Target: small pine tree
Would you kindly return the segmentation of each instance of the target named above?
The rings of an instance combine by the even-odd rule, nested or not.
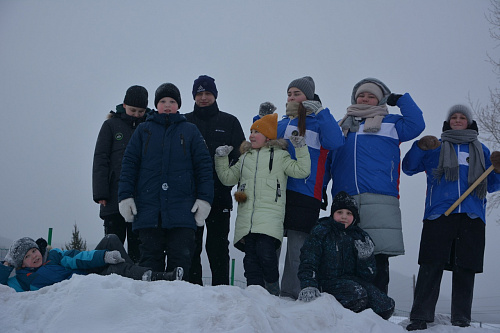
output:
[[[81,238],[77,227],[76,222],[75,222],[71,240],[69,243],[66,243],[64,249],[66,250],[70,250],[75,249],[81,251],[86,251],[87,249],[86,241]]]

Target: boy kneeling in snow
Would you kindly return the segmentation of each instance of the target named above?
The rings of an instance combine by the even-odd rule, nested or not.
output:
[[[89,251],[47,249],[47,242],[41,238],[36,241],[28,237],[16,240],[11,246],[0,269],[0,283],[7,285],[18,291],[25,291],[36,290],[70,278],[74,274],[86,274],[93,273],[104,275],[116,274],[133,279],[150,281],[159,280],[181,280],[183,275],[183,269],[179,267],[172,272],[154,272],[149,268],[135,265],[126,252],[119,238],[113,234],[108,234],[100,241],[95,250]],[[16,275],[10,278],[9,277],[14,267],[16,271]]]
[[[344,307],[358,313],[369,308],[386,320],[394,313],[395,301],[369,282],[376,276],[376,264],[374,254],[374,245],[369,235],[358,226],[359,220],[359,214],[355,199],[341,190],[334,198],[331,209],[331,216],[319,219],[318,224],[312,229],[301,250],[299,270],[298,275],[302,289],[297,299],[307,302],[320,296],[320,289],[334,296]]]

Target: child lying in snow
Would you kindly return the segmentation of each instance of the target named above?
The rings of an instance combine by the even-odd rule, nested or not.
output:
[[[159,280],[181,280],[183,275],[183,269],[179,266],[172,272],[154,272],[149,268],[135,265],[126,252],[119,238],[113,234],[107,234],[93,251],[82,251],[74,250],[64,251],[60,249],[47,249],[47,242],[41,238],[35,241],[27,236],[15,241],[11,246],[0,269],[0,283],[7,285],[18,291],[25,291],[36,290],[70,278],[74,274],[84,274],[94,273],[102,275],[116,274],[138,280],[152,281]],[[17,275],[9,278],[14,267]]]

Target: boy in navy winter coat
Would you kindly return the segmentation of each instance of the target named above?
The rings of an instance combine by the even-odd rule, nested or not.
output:
[[[302,301],[311,301],[320,295],[320,290],[334,296],[344,307],[358,313],[368,308],[370,308],[384,319],[389,319],[394,310],[395,302],[371,283],[376,274],[376,264],[374,256],[374,245],[369,235],[358,226],[359,220],[358,210],[355,199],[344,192],[339,192],[335,197],[332,204],[330,217],[321,218],[316,226],[312,229],[301,250],[299,270],[298,275],[302,289],[297,298]]]

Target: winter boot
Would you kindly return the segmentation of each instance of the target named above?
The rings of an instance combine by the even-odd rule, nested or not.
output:
[[[427,329],[427,324],[425,321],[421,320],[412,320],[408,326],[407,324],[406,330],[408,331],[423,330]]]
[[[270,294],[275,296],[279,296],[280,292],[279,281],[278,279],[276,282],[271,283],[265,282],[265,288]]]
[[[151,277],[151,281],[162,280],[171,281],[178,280],[182,280],[184,271],[182,267],[176,267],[173,271],[169,272],[153,272]]]

